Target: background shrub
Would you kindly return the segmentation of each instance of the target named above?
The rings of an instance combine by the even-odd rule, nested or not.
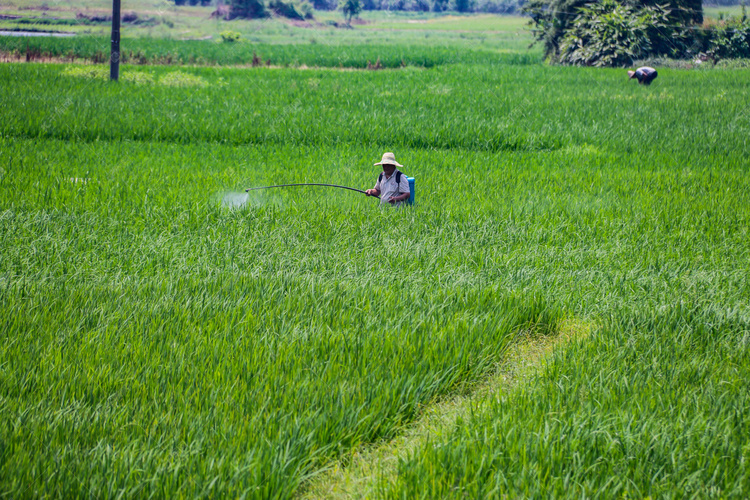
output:
[[[220,36],[223,43],[224,42],[231,43],[239,41],[241,38],[241,34],[234,31],[228,30],[221,32]]]
[[[618,66],[628,53],[641,55],[635,57],[666,55],[673,57],[682,57],[696,50],[694,25],[703,21],[702,5],[691,0],[675,0],[663,6],[661,2],[634,2],[611,0],[603,2],[591,2],[587,0],[530,0],[522,9],[531,19],[532,30],[537,42],[542,43],[546,58],[552,62],[570,62],[561,58],[562,43],[570,33],[570,38],[565,42],[566,58],[574,57],[581,64],[586,60],[602,61],[611,58]],[[602,53],[599,58],[585,47],[596,40],[603,40],[597,49],[591,49]],[[618,37],[607,41],[606,47],[602,37]],[[631,29],[637,29],[639,33],[627,33]],[[573,38],[577,35],[584,37],[577,41]],[[570,54],[578,49],[576,56]],[[627,15],[634,19],[624,19]],[[703,45],[698,43],[698,50]]]
[[[750,58],[750,22],[745,18],[731,18],[726,21],[718,23],[712,31],[713,35],[709,42],[708,53],[716,59],[737,58]]]
[[[255,18],[261,18],[268,17],[269,13],[263,1],[264,0],[231,0],[230,9],[230,19],[239,18],[246,18],[250,19]]]
[[[627,66],[635,59],[652,52],[650,31],[668,30],[668,12],[659,7],[646,7],[639,10],[627,5],[617,3],[613,0],[606,0],[581,8],[581,12],[563,38],[560,48],[560,62],[570,64],[592,66]]]

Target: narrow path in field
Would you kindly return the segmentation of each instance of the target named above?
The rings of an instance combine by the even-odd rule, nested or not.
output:
[[[508,394],[528,381],[534,373],[543,367],[545,360],[555,348],[574,340],[584,338],[593,328],[592,324],[574,320],[567,320],[562,324],[558,335],[544,337],[534,336],[523,338],[511,347],[496,372],[469,394],[454,397],[425,408],[421,418],[405,429],[402,435],[388,442],[358,449],[332,465],[330,469],[313,479],[301,492],[300,499],[333,498],[376,498],[378,485],[396,476],[399,458],[405,458],[409,453],[429,440],[435,440],[450,430],[459,417],[464,417],[484,401],[502,394]]]

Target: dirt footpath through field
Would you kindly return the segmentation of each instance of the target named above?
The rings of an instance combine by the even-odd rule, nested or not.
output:
[[[301,499],[373,498],[377,496],[377,487],[396,477],[399,459],[405,459],[411,451],[419,448],[429,441],[436,442],[449,431],[460,417],[467,417],[472,409],[493,398],[508,396],[528,382],[534,374],[544,366],[545,361],[555,350],[563,347],[571,341],[583,339],[593,330],[593,324],[577,320],[568,320],[563,323],[558,334],[553,336],[522,336],[509,350],[504,360],[493,375],[479,385],[469,394],[439,402],[424,409],[422,417],[404,430],[402,435],[388,442],[361,448],[335,463],[301,490]]]

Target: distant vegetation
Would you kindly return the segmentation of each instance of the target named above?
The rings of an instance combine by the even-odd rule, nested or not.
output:
[[[86,26],[107,25],[111,24],[112,19],[111,15],[103,14],[90,14],[79,12],[73,17],[34,16],[6,15],[0,16],[0,20],[11,21],[15,24],[20,25],[51,26]],[[154,17],[138,15],[136,12],[124,12],[121,16],[121,23],[136,26],[152,26],[158,24],[159,20]]]
[[[509,14],[518,13],[525,0],[358,0],[362,10],[410,11],[423,12],[443,12],[447,11],[466,12],[476,12]],[[338,0],[312,0],[312,4],[316,10],[333,10],[343,7]],[[231,0],[231,4],[243,3],[247,4],[252,3],[257,5],[249,10],[254,12],[253,16],[263,17],[265,10],[259,8],[259,4],[264,4],[264,0]],[[213,0],[173,0],[176,5],[211,5]],[[277,4],[281,0],[268,0],[269,4],[273,2]],[[290,5],[294,2],[286,2]]]
[[[194,6],[199,5],[204,6],[208,6],[213,4],[213,0],[173,0],[175,4],[176,5],[180,6],[181,5],[189,5]]]
[[[712,0],[709,2],[704,2],[704,7],[717,7],[736,6],[747,5],[747,0]]]
[[[543,45],[546,58],[553,63],[593,66],[629,66],[634,60],[652,57],[689,58],[703,57],[715,61],[722,58],[750,57],[750,25],[743,5],[742,17],[704,21],[702,3],[698,0],[673,0],[667,3],[647,2],[635,3],[617,0],[604,0],[598,3],[587,0],[530,0],[523,10],[531,17],[537,42]]]
[[[270,13],[264,1],[265,0],[231,0],[230,4],[229,19],[240,18],[251,19],[268,17]]]

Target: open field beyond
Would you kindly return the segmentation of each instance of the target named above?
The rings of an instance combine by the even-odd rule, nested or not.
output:
[[[539,53],[489,40],[466,41],[436,19],[438,44],[409,27],[380,44],[246,42],[237,62],[206,52],[212,66],[125,65],[119,83],[109,83],[103,65],[0,63],[0,495],[11,498],[207,497],[288,498],[305,493],[314,478],[358,449],[396,437],[434,403],[471,391],[494,373],[512,344],[530,336],[554,336],[567,321],[591,324],[589,335],[561,346],[534,376],[511,392],[487,397],[434,438],[417,446],[363,495],[388,498],[601,497],[747,497],[750,493],[750,179],[750,70],[662,71],[650,88],[628,82],[623,70],[551,67],[539,63]],[[244,187],[311,181],[372,188],[383,152],[390,150],[416,180],[416,206],[390,210],[358,193],[317,187],[244,193]],[[223,50],[221,44],[143,38],[141,47],[166,47],[170,53]],[[225,67],[221,64],[246,64],[252,50],[278,58],[272,67]],[[377,57],[394,69],[375,71],[352,70]],[[78,39],[37,41],[57,50]],[[372,26],[346,36],[369,37]]]

